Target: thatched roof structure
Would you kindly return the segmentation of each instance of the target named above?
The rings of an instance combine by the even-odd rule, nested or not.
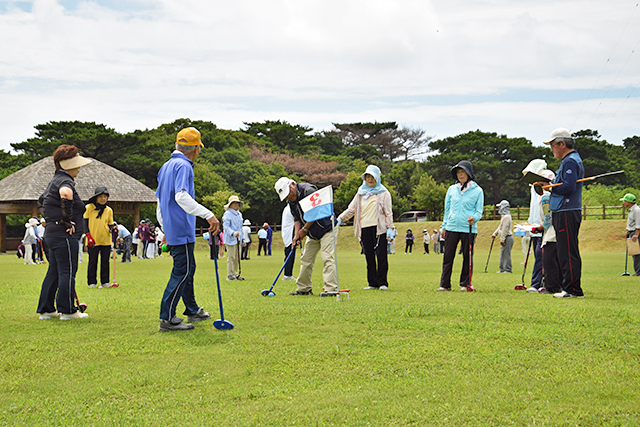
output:
[[[156,203],[154,191],[134,178],[102,162],[92,159],[91,163],[81,168],[75,180],[76,184],[76,190],[83,201],[87,201],[94,193],[95,188],[99,186],[106,186],[110,193],[109,202]],[[8,176],[0,181],[0,203],[36,201],[46,188],[55,171],[53,157],[51,156],[34,163]]]
[[[131,229],[137,225],[140,219],[140,204],[149,203],[156,203],[155,192],[145,185],[126,174],[102,162],[92,159],[91,163],[81,168],[78,175],[75,179],[76,189],[81,199],[86,203],[94,193],[96,186],[106,186],[110,194],[108,203],[116,214],[133,215],[133,220],[131,224],[123,224]],[[23,214],[35,216],[39,215],[36,205],[37,200],[46,188],[55,172],[53,157],[50,156],[32,164],[8,176],[0,181],[0,252],[15,249],[20,239],[6,239],[6,214]]]

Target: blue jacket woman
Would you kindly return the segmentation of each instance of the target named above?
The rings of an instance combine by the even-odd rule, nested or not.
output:
[[[439,291],[450,291],[452,269],[458,243],[462,241],[463,266],[460,278],[460,284],[461,290],[470,292],[475,290],[471,284],[473,247],[477,233],[477,222],[482,216],[484,201],[484,194],[482,189],[475,181],[472,164],[468,161],[461,161],[451,169],[452,176],[457,182],[448,189],[445,199],[445,210],[442,228],[445,240],[443,263]]]

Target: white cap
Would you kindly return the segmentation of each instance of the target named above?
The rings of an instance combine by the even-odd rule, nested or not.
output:
[[[572,138],[571,133],[570,131],[564,128],[558,128],[553,131],[552,132],[549,140],[543,142],[544,144],[549,145],[553,142],[554,142],[556,138]]]
[[[282,177],[278,179],[278,180],[275,184],[275,189],[279,196],[281,202],[282,201],[288,197],[290,191],[289,189],[292,182],[295,182],[289,178],[285,177]]]

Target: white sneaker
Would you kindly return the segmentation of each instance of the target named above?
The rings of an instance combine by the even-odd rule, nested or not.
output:
[[[293,276],[283,276],[283,281],[294,281],[297,279]]]
[[[234,276],[231,275],[227,276],[226,280],[228,281],[232,281],[237,280],[237,277],[235,276]]]
[[[526,291],[526,292],[531,293],[538,293],[539,291],[538,289],[532,286],[533,287],[528,288]]]
[[[109,283],[104,283],[98,287],[99,289],[106,288],[112,287],[111,286],[111,284]]]
[[[49,320],[59,318],[60,315],[61,314],[56,311],[55,312],[45,313],[41,313],[39,317],[39,320]]]
[[[60,316],[60,320],[68,320],[85,318],[89,317],[87,313],[83,313],[79,311],[74,312],[76,313],[70,314],[61,314]]]
[[[375,290],[379,289],[379,288],[368,286],[363,288],[365,290]]]
[[[89,284],[88,287],[91,288],[97,288],[97,285],[95,284]]]
[[[388,290],[388,287],[383,285],[384,286],[380,286],[379,289],[380,290],[384,290],[382,291]]]

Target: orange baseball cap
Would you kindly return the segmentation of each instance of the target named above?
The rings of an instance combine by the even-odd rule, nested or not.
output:
[[[176,143],[182,145],[193,146],[197,146],[204,147],[201,141],[201,136],[199,131],[193,127],[189,127],[181,130],[177,135]]]

